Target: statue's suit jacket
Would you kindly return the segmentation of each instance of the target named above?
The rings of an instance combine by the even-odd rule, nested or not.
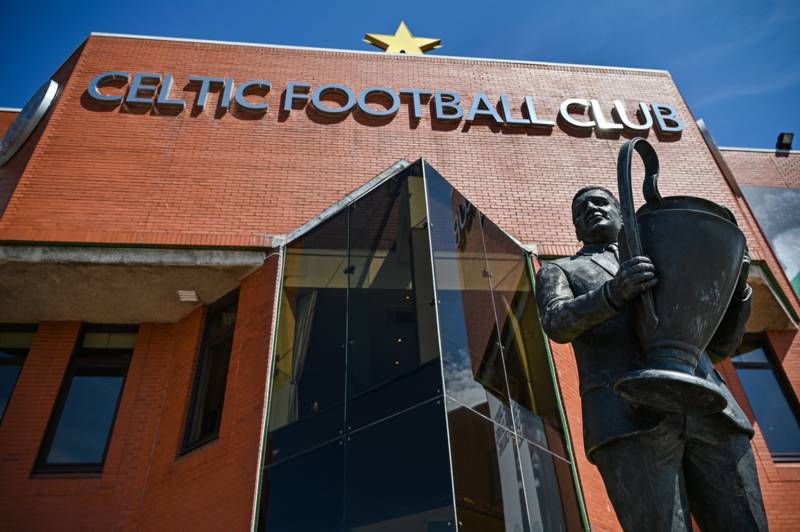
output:
[[[555,343],[572,342],[579,373],[582,404],[584,439],[587,457],[591,460],[593,451],[607,442],[655,429],[664,418],[663,414],[646,408],[638,407],[618,396],[613,390],[613,383],[626,372],[643,368],[643,358],[633,322],[635,305],[628,303],[620,312],[610,303],[604,285],[613,278],[619,267],[615,254],[599,246],[585,246],[577,255],[545,263],[537,274],[537,300],[544,329]],[[751,291],[748,287],[743,297],[734,296],[707,350],[718,360],[729,356],[740,345],[751,304],[750,297]],[[704,352],[695,374],[719,386],[728,401],[726,409],[718,415],[725,415],[734,429],[752,434],[754,429],[713,366],[708,354]]]

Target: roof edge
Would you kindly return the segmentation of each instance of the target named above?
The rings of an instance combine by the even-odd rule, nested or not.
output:
[[[727,151],[750,152],[766,153],[779,154],[800,154],[800,150],[789,150],[762,148],[738,147],[724,147],[720,146],[718,149],[721,151]]]
[[[598,69],[612,71],[624,71],[666,74],[672,77],[668,70],[615,66],[578,64],[506,59],[472,57],[464,56],[432,55],[413,55],[379,52],[317,47],[244,42],[171,37],[124,34],[100,32],[91,32],[90,36],[117,38],[123,38],[193,43],[213,44],[307,51],[333,52],[360,55],[401,57],[411,59],[421,58],[425,60],[438,59],[461,60],[480,62],[496,62],[512,64],[578,68],[583,69]]]
[[[0,112],[14,112],[18,113],[21,112],[22,108],[2,107],[0,107]]]

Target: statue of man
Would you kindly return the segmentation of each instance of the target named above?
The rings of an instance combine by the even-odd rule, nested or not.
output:
[[[537,275],[537,300],[544,329],[553,341],[560,343],[572,342],[579,371],[586,455],[599,469],[622,528],[629,532],[692,531],[690,512],[704,531],[766,531],[767,523],[750,440],[754,429],[711,363],[730,356],[740,344],[750,309],[751,288],[746,284],[750,258],[746,255],[737,287],[723,319],[696,370],[696,375],[718,385],[729,403],[723,412],[707,416],[687,416],[650,410],[627,401],[616,394],[612,386],[621,375],[642,368],[643,357],[634,326],[635,298],[657,284],[657,269],[648,257],[634,257],[619,264],[617,239],[621,226],[620,203],[610,191],[597,185],[580,189],[572,201],[572,215],[577,237],[584,245],[577,255],[545,263]]]

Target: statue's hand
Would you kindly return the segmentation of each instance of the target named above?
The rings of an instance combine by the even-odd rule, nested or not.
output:
[[[620,308],[628,301],[632,299],[641,293],[655,286],[658,281],[655,275],[655,267],[649,257],[643,256],[637,256],[623,262],[613,280],[609,281],[609,295],[613,304]]]

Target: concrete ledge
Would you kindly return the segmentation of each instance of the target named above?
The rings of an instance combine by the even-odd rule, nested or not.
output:
[[[132,323],[151,322],[174,323],[201,305],[211,303],[239,286],[243,279],[263,265],[268,253],[263,251],[148,248],[122,248],[75,246],[0,245],[0,323],[37,323],[43,321],[80,321],[96,323]],[[178,296],[178,290],[196,292],[197,301],[182,301]]]
[[[112,248],[77,246],[39,246],[9,245],[0,247],[0,264],[14,262],[21,263],[86,264],[172,266],[230,267],[243,266],[260,266],[265,260],[266,252],[258,251],[224,250],[163,249],[152,248]]]

